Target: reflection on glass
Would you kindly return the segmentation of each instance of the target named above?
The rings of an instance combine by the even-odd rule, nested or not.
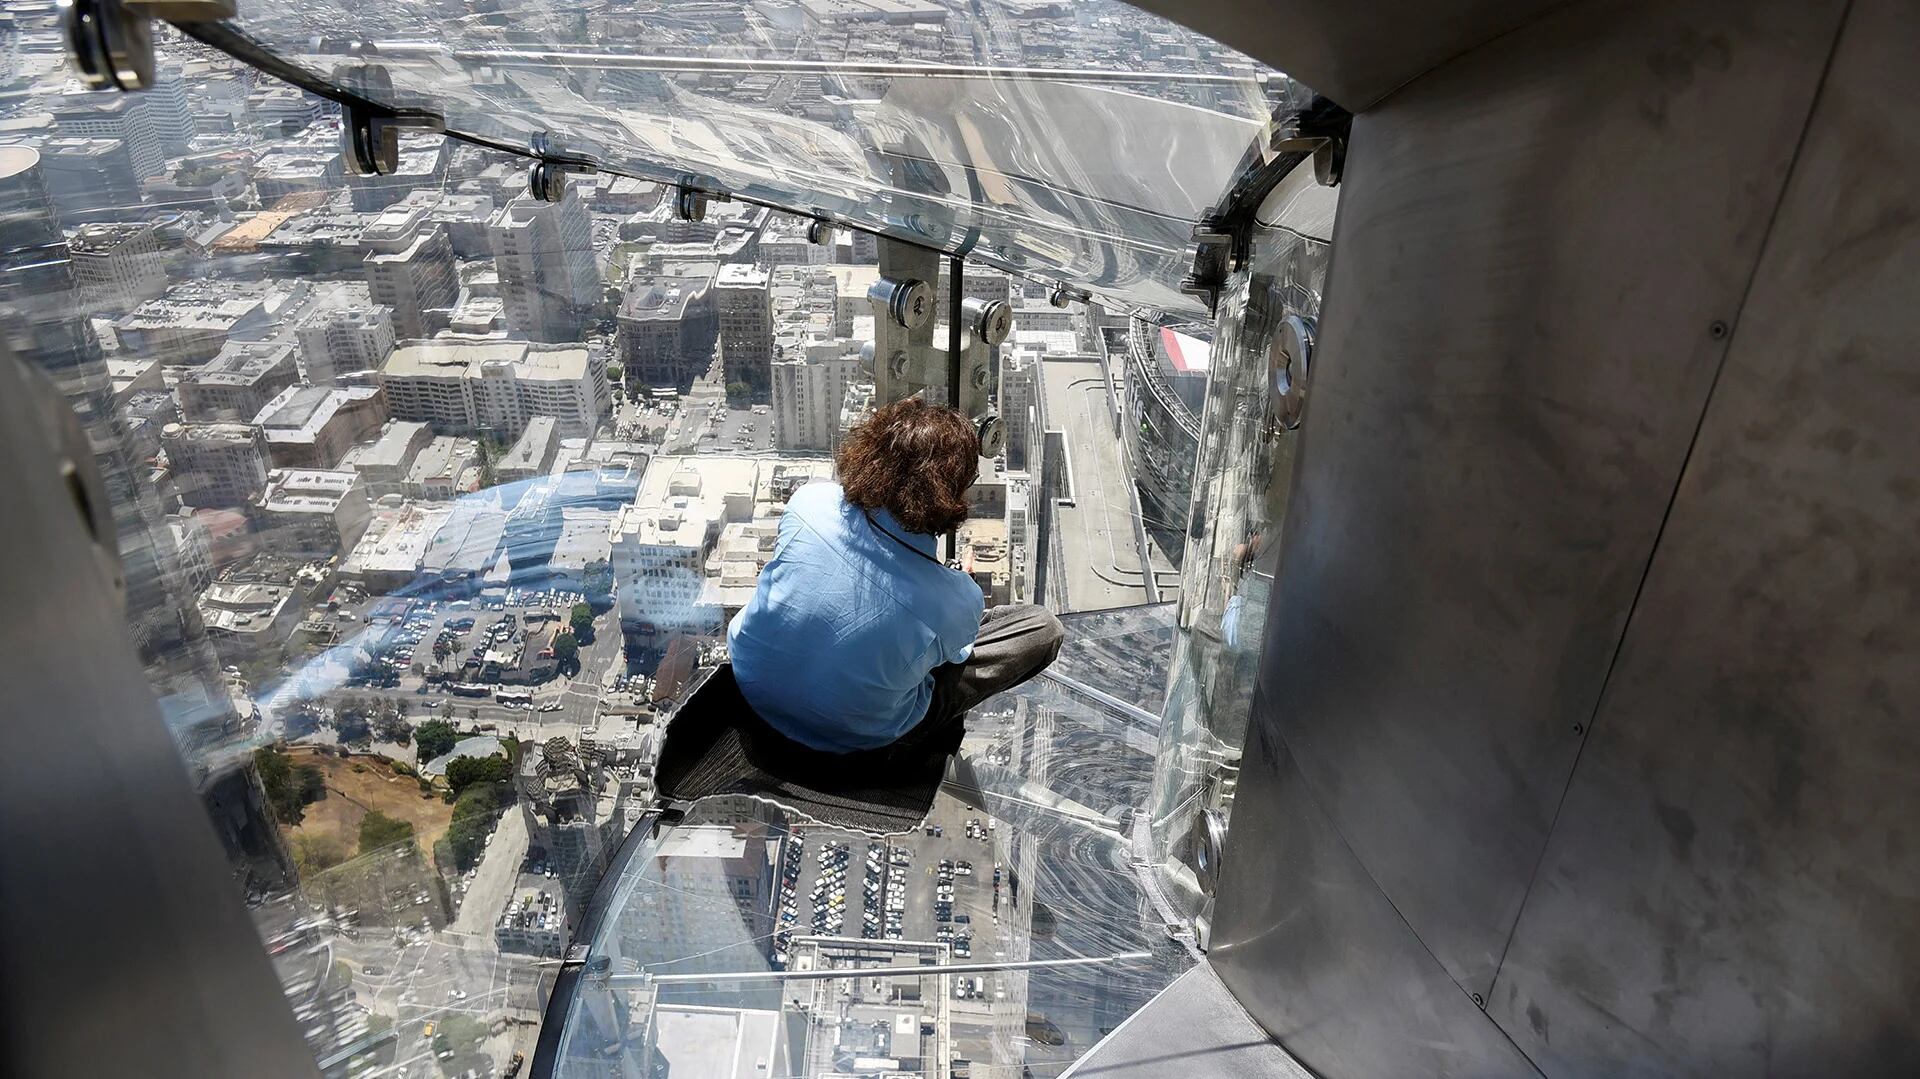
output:
[[[1204,917],[1205,897],[1192,869],[1203,853],[1209,819],[1224,828],[1230,813],[1235,777],[1248,722],[1289,495],[1304,381],[1303,362],[1287,366],[1289,318],[1306,327],[1318,316],[1330,245],[1295,222],[1295,227],[1256,227],[1248,266],[1235,274],[1222,294],[1203,420],[1180,602],[1179,633],[1166,705],[1152,807],[1155,847],[1167,887],[1189,917]],[[1330,224],[1333,193],[1313,186],[1310,166],[1289,176],[1268,202]]]
[[[881,245],[869,232],[810,238],[807,222],[735,200],[685,220],[666,186],[620,174],[574,174],[552,202],[529,196],[524,158],[409,134],[392,176],[344,174],[338,108],[164,31],[158,86],[142,95],[78,93],[49,20],[35,12],[0,50],[19,91],[0,99],[0,324],[13,348],[50,374],[82,419],[113,506],[132,636],[316,1060],[348,1075],[490,1075],[526,1068],[565,952],[631,829],[653,809],[652,765],[663,728],[770,556],[786,498],[831,470],[831,449],[880,392],[872,358]],[[1222,334],[1209,393],[1204,330],[1163,331],[1119,312],[1194,313],[1177,289],[1192,219],[1217,196],[1266,120],[1272,87],[1245,59],[1120,5],[903,7],[915,24],[876,32],[857,5],[593,13],[327,3],[244,6],[242,28],[320,72],[372,54],[398,95],[427,94],[453,127],[524,147],[537,135],[641,176],[700,182],[937,245],[973,244],[961,297],[1009,303],[1013,329],[983,373],[1007,443],[983,468],[951,554],[994,603],[1041,602],[1067,615],[1069,641],[1049,675],[981,710],[928,833],[882,839],[830,832],[760,803],[705,803],[626,862],[590,948],[612,966],[564,1004],[567,1069],[707,1072],[719,1045],[766,1053],[767,1074],[813,1074],[885,1059],[1055,1075],[1192,961],[1183,915],[1138,868],[1190,798],[1180,786],[1243,713],[1285,460],[1246,415],[1253,345]],[[1265,238],[1253,283],[1310,312],[1320,255],[1289,269]],[[749,974],[934,963],[995,969],[879,979],[745,979]],[[1116,302],[1052,304],[1059,279]],[[943,323],[954,285],[944,260],[933,282]],[[1180,677],[1165,701],[1177,597]]]
[[[1191,228],[1262,133],[1286,80],[1246,58],[1157,17],[1109,1],[1038,9],[1023,5],[707,5],[696,18],[669,7],[593,14],[533,4],[458,15],[429,4],[323,0],[309,4],[243,6],[238,26],[280,56],[379,101],[437,110],[450,128],[520,148],[544,144],[642,177],[699,184],[838,219],[946,250],[965,247],[989,263],[1072,283],[1113,302],[1197,316],[1200,308],[1178,290]]]

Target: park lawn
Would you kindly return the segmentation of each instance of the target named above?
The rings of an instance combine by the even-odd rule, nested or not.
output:
[[[371,809],[414,824],[416,844],[429,856],[450,825],[453,806],[444,802],[438,792],[423,798],[416,778],[394,772],[388,759],[369,755],[357,755],[345,758],[296,747],[289,752],[295,766],[310,764],[320,767],[325,778],[325,797],[307,805],[301,825],[283,830],[290,842],[309,837],[340,844],[349,856],[357,852],[361,821]]]

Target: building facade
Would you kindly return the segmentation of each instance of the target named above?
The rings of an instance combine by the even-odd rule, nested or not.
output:
[[[267,445],[259,428],[246,423],[216,423],[208,424],[168,424],[159,437],[178,493],[184,504],[196,508],[246,506],[263,494],[269,470]]]
[[[524,195],[514,199],[496,213],[488,226],[489,238],[509,327],[527,339],[545,342],[574,342],[583,340],[588,319],[600,299],[601,285],[592,243],[591,218],[572,185],[567,186],[560,200],[548,204]]]
[[[725,381],[729,386],[740,382],[760,392],[768,389],[773,351],[773,320],[770,299],[768,270],[752,265],[722,265],[717,272],[714,289],[719,345]]]
[[[372,302],[390,309],[395,336],[402,341],[430,336],[435,322],[429,311],[450,311],[458,300],[459,286],[457,268],[450,240],[424,206],[402,204],[386,211],[362,232],[363,262]]]
[[[379,374],[393,418],[428,423],[439,431],[451,433],[487,433],[497,439],[516,439],[534,416],[551,416],[563,437],[591,436],[607,413],[611,398],[604,361],[583,345],[552,345],[486,340],[442,339],[397,347]]]
[[[319,312],[299,329],[300,360],[306,382],[323,386],[340,375],[378,369],[391,354],[397,339],[391,310],[383,306],[369,305],[327,309]]]

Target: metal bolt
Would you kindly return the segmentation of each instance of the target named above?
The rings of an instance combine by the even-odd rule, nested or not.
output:
[[[1471,998],[1474,1004],[1483,1010],[1485,1009],[1485,1001],[1481,994],[1475,992]]]
[[[1576,723],[1573,727],[1573,733],[1577,736],[1584,734],[1584,728],[1582,724]]]
[[[1730,327],[1725,321],[1716,319],[1709,325],[1709,337],[1715,341],[1724,340],[1730,335]]]

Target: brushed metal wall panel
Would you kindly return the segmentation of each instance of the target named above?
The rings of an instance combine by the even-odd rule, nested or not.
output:
[[[1551,1074],[1920,1075],[1920,187],[1919,4],[1858,0],[1852,10],[1624,646],[1540,873],[1491,998],[1493,1012]]]
[[[1541,15],[1566,0],[1384,0],[1362,4],[1330,4],[1320,0],[1281,0],[1255,5],[1235,0],[1140,0],[1136,5],[1199,31],[1292,75],[1350,110],[1358,112],[1429,69]]]
[[[1736,312],[1782,189],[1843,5],[1835,2],[1696,0],[1573,5],[1425,76],[1355,122],[1310,402],[1262,677],[1274,706],[1267,720],[1364,866],[1463,990],[1486,993],[1540,855],[1725,346],[1710,327]]]
[[[1225,860],[1209,960],[1236,998],[1298,1062],[1320,1076],[1532,1076],[1537,1073],[1426,951],[1348,851],[1303,784],[1290,756],[1257,721],[1249,732],[1230,842],[1232,854]]]

